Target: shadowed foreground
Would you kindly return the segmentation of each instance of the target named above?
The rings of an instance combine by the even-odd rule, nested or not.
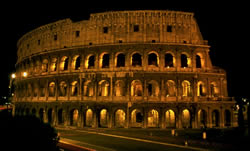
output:
[[[28,150],[37,151],[57,151],[59,150],[57,146],[58,140],[59,140],[57,134],[56,130],[48,124],[43,123],[42,121],[34,116],[18,116],[12,117],[12,116],[9,112],[5,111],[1,111],[0,113],[1,125],[0,123],[1,136],[0,145],[1,143],[1,148],[5,148],[7,150],[21,150],[30,151]]]

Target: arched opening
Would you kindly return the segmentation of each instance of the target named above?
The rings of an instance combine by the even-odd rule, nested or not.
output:
[[[78,121],[79,113],[77,109],[73,109],[72,111],[71,109],[70,116],[70,125],[73,126],[77,126]]]
[[[217,97],[219,94],[219,88],[216,82],[211,82],[210,86],[211,96],[213,97]]]
[[[77,96],[78,94],[78,83],[79,82],[75,81],[71,83],[71,96]]]
[[[51,82],[49,85],[49,97],[51,97],[55,96],[55,82]]]
[[[142,66],[142,58],[140,54],[138,53],[136,53],[132,55],[132,65],[133,67]]]
[[[86,112],[86,121],[85,122],[86,126],[91,127],[93,122],[93,111],[90,109],[89,108]]]
[[[148,119],[147,117],[148,121],[148,127],[159,127],[159,115],[157,110],[152,109],[152,110],[148,112]]]
[[[99,121],[100,119],[99,125],[100,123],[100,127],[108,127],[108,113],[106,109],[102,109],[100,112],[100,118]]]
[[[48,72],[48,60],[46,59],[45,58],[42,62],[42,72]]]
[[[148,65],[156,66],[157,68],[158,64],[158,56],[154,53],[150,53],[148,56]]]
[[[174,59],[172,54],[168,53],[166,54],[165,55],[165,67],[174,67]]]
[[[148,82],[148,87],[147,85],[148,91],[148,96],[158,96],[159,95],[159,91],[160,91],[158,82],[154,80],[150,80],[152,81]]]
[[[181,68],[187,68],[188,66],[188,59],[187,55],[183,54],[181,54]]]
[[[225,110],[225,126],[229,127],[230,125],[231,127],[231,112],[229,110]]]
[[[186,80],[185,79],[182,83],[182,96],[188,97],[186,96],[191,96],[191,91],[190,82]]]
[[[165,115],[166,121],[166,127],[169,128],[175,128],[176,126],[176,122],[175,115],[174,111],[170,109],[171,110],[166,111]]]
[[[166,84],[166,95],[167,97],[171,97],[176,96],[176,89],[175,82],[171,80],[168,80]]]
[[[205,96],[205,95],[206,91],[205,93],[206,89],[205,88],[205,84],[201,81],[199,81],[197,85],[197,96]]]
[[[110,55],[106,53],[102,54],[100,56],[100,67],[103,68],[108,68],[109,67],[109,63]]]
[[[137,109],[134,109],[131,113],[131,126],[134,127],[142,127],[143,117],[143,115],[141,111]]]
[[[63,113],[63,109],[59,109],[58,112],[58,117],[57,115],[58,119],[58,125],[63,125],[64,124]]]
[[[53,116],[53,110],[50,108],[47,113],[48,123],[52,124]]]
[[[214,110],[212,113],[212,127],[219,127],[219,111],[218,110]]]
[[[190,128],[191,126],[191,117],[190,113],[188,109],[184,109],[182,112],[182,127],[185,128]]]
[[[201,57],[198,55],[196,55],[196,68],[202,68]]]
[[[42,121],[44,121],[44,109],[42,107],[39,111],[39,119]]]
[[[65,57],[62,57],[60,65],[60,69],[61,71],[65,71],[68,70],[68,66],[69,58],[67,56],[63,56]]]
[[[117,56],[116,67],[125,67],[125,55],[121,53],[118,55]]]
[[[60,84],[59,92],[59,96],[67,96],[67,86],[66,82],[62,81]]]
[[[119,80],[118,79],[115,83],[115,96],[124,96],[125,94],[125,85],[123,81]]]
[[[131,96],[142,96],[142,85],[140,80],[133,80],[131,84]]]
[[[54,58],[51,60],[50,71],[53,72],[57,70],[57,58]]]
[[[93,55],[91,55],[87,57],[86,66],[87,69],[91,69],[95,68],[95,56]]]
[[[84,85],[84,94],[83,92],[84,96],[94,96],[94,84],[89,80],[85,82]]]
[[[80,68],[81,61],[81,57],[78,55],[74,57],[72,63],[72,68],[75,70],[79,70]]]
[[[201,126],[199,127],[205,128],[207,125],[207,115],[205,110],[199,110],[198,113],[198,126]]]
[[[99,91],[99,96],[109,96],[109,82],[105,80],[103,80],[99,82],[99,90],[98,93]]]
[[[122,109],[118,109],[115,113],[115,126],[118,127],[125,127],[125,118],[126,114],[125,113]]]

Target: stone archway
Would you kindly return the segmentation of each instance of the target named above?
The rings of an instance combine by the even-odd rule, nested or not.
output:
[[[150,127],[159,127],[159,114],[157,110],[153,109],[149,111],[148,114],[147,121],[148,119],[147,123],[147,126]]]
[[[72,109],[70,113],[70,125],[73,126],[77,126],[78,125],[79,113],[78,109]]]
[[[205,110],[202,109],[198,111],[198,127],[207,127],[207,114]]]
[[[166,111],[165,114],[166,127],[169,128],[175,128],[176,126],[176,121],[175,112],[172,110],[170,109]]]
[[[99,126],[102,127],[108,127],[108,122],[109,118],[108,117],[108,113],[107,109],[103,109],[100,111],[99,122]]]
[[[121,109],[118,109],[115,113],[115,127],[125,127],[126,119],[125,121],[126,117],[126,113]]]
[[[185,128],[190,128],[191,126],[191,115],[189,110],[188,109],[184,109],[182,112],[182,127]]]
[[[90,127],[92,127],[93,121],[93,115],[94,117],[93,112],[91,109],[89,109],[86,111],[85,122],[85,126]]]
[[[212,127],[219,127],[219,119],[220,121],[219,116],[219,111],[218,110],[214,110],[212,113]]]
[[[131,127],[142,127],[143,121],[143,116],[142,112],[138,109],[134,109],[131,113]]]

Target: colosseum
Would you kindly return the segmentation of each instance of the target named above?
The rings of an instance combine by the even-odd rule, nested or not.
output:
[[[216,127],[232,127],[237,126],[237,119],[234,112],[235,100],[228,96],[226,71],[220,68],[213,66],[209,55],[210,47],[207,41],[203,39],[196,20],[193,13],[176,11],[137,10],[139,11],[119,11],[90,14],[90,19],[74,22],[70,19],[60,20],[37,28],[22,36],[17,43],[17,55],[14,103],[13,113],[17,115],[35,115],[44,121],[56,126],[60,125],[64,126],[91,127],[95,128],[102,127],[113,128],[117,127],[126,128],[138,127],[145,128],[153,127],[160,128],[199,128],[205,126],[209,128]]]

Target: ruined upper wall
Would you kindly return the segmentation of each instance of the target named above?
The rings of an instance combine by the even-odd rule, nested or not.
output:
[[[62,20],[46,25],[40,27],[26,34],[19,40],[17,45],[18,49],[18,59],[19,61],[28,56],[45,51],[51,51],[66,48],[81,46],[112,44],[131,43],[155,43],[180,44],[207,45],[203,39],[193,13],[174,11],[158,11],[143,10],[139,11],[120,11],[91,14],[89,20],[76,22],[73,22],[69,19]]]

